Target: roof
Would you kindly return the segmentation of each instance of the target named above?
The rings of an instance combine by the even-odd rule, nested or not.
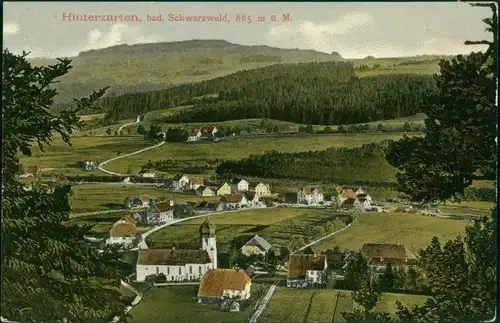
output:
[[[243,194],[234,194],[232,195],[225,195],[220,199],[223,201],[227,203],[238,203],[242,201],[244,196]]]
[[[331,250],[333,249],[329,249],[322,253],[322,254],[326,255],[327,264],[340,263],[344,262],[345,258],[346,258],[347,254],[339,251]]]
[[[302,191],[305,195],[309,195],[312,194],[314,190],[317,190],[318,192],[318,194],[323,194],[323,190],[319,187],[303,187],[303,188],[299,190]]]
[[[199,232],[201,236],[208,235],[212,236],[215,235],[216,227],[214,223],[210,221],[210,217],[208,215],[206,219],[199,227]]]
[[[38,172],[39,168],[36,166],[29,166],[25,168],[24,167],[24,172],[27,173],[34,173]]]
[[[199,131],[192,128],[191,128],[189,129],[188,130],[188,136],[197,136],[198,132]]]
[[[355,193],[352,189],[344,189],[340,195],[344,198],[355,199],[353,200],[357,199],[357,197]]]
[[[212,132],[215,128],[215,126],[211,125],[204,125],[206,126],[201,126],[199,130],[201,132]]]
[[[178,174],[174,176],[173,179],[175,181],[177,181],[181,179],[184,175],[182,174]]]
[[[251,283],[251,280],[247,273],[243,270],[225,269],[211,269],[202,277],[197,295],[198,297],[217,298],[222,298],[224,290],[244,290],[247,283]]]
[[[246,243],[245,246],[260,246],[266,251],[267,251],[272,248],[272,245],[266,241],[266,240],[261,237],[257,235],[256,235]]]
[[[406,258],[410,259],[414,259],[416,258],[412,252],[407,249],[404,245],[396,244],[369,243],[365,243],[362,248],[361,252],[365,258],[397,258],[402,259]]]
[[[200,193],[201,193],[205,190],[207,189],[211,191],[212,191],[209,187],[205,186],[201,186],[197,188],[196,191]]]
[[[244,192],[243,194],[246,198],[246,199],[250,201],[254,200],[255,196],[256,198],[256,193],[254,192]]]
[[[306,275],[307,270],[323,270],[325,267],[325,255],[303,254],[295,254],[290,256],[288,267],[288,271],[287,278],[295,279],[296,278],[300,278]]]
[[[140,200],[144,202],[147,201],[151,200],[151,197],[148,195],[141,195],[139,198]]]
[[[114,225],[110,230],[109,235],[110,233],[110,237],[132,237],[137,235],[138,231],[135,225],[134,224],[123,221],[124,222],[119,222]]]
[[[137,264],[140,265],[169,265],[174,266],[185,265],[189,263],[194,264],[206,264],[211,263],[210,256],[206,250],[194,250],[172,249],[140,249]]]
[[[160,203],[159,203],[155,205],[157,210],[160,212],[166,212],[171,210],[174,208],[170,205],[169,201],[164,202]]]
[[[191,183],[197,185],[204,185],[204,179],[202,178],[193,178],[192,180],[191,178]]]

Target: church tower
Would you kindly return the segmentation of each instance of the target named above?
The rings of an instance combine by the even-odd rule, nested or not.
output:
[[[200,236],[201,240],[201,248],[207,251],[211,259],[212,263],[212,268],[216,269],[218,264],[217,257],[217,250],[215,232],[216,227],[210,220],[208,215],[207,218],[202,224],[199,229]]]

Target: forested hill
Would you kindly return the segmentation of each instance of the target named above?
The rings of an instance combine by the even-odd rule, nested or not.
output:
[[[194,104],[194,108],[185,110],[165,118],[164,122],[205,122],[249,118],[271,118],[286,121],[315,124],[342,124],[368,122],[403,117],[417,113],[425,96],[436,90],[433,78],[427,75],[404,74],[383,75],[357,78],[352,62],[322,62],[320,63],[280,64],[257,69],[242,71],[218,78],[165,90],[130,94],[103,100],[102,105],[107,114],[106,118],[116,120],[133,117],[154,110],[165,109],[183,104]],[[208,94],[214,95],[200,102],[191,99]]]

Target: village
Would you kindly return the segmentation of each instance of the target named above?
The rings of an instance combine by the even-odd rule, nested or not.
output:
[[[136,213],[123,217],[114,224],[105,240],[88,237],[88,241],[102,250],[106,246],[118,247],[123,252],[137,252],[137,259],[131,284],[149,281],[157,287],[173,284],[186,284],[199,283],[197,298],[200,304],[219,304],[222,311],[239,311],[241,304],[251,298],[252,282],[253,277],[271,277],[286,279],[285,288],[318,288],[334,281],[338,282],[345,279],[345,271],[351,258],[351,252],[344,252],[339,249],[328,249],[316,254],[306,249],[293,251],[281,246],[274,246],[257,234],[238,247],[238,254],[231,265],[221,266],[217,238],[217,228],[212,219],[219,214],[261,208],[286,207],[334,208],[338,211],[352,212],[354,208],[362,212],[377,211],[377,205],[362,188],[337,187],[335,195],[326,201],[321,187],[304,187],[296,191],[272,192],[270,185],[262,182],[250,182],[242,178],[217,184],[179,174],[165,183],[164,188],[174,191],[192,193],[196,200],[178,204],[173,200],[155,200],[147,195],[125,197],[123,204],[124,209],[137,209]],[[148,233],[191,218],[206,218],[198,228],[199,249],[149,248],[146,241]],[[382,273],[388,263],[400,268],[409,268],[415,264],[416,257],[411,250],[400,244],[374,243],[366,242],[361,250],[375,279]],[[139,230],[140,226],[153,226],[145,233]]]

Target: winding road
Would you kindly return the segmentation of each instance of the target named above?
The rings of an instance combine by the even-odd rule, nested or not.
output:
[[[103,166],[108,163],[116,160],[124,158],[144,152],[161,146],[166,143],[166,133],[164,132],[160,132],[156,135],[162,135],[163,137],[163,141],[158,144],[148,147],[139,150],[128,154],[118,156],[105,161],[99,164],[98,169],[101,171],[111,175],[120,176],[129,176],[131,175],[113,172],[105,169]],[[135,122],[121,126],[118,131],[118,132],[125,127],[135,124],[139,123],[140,121],[140,116],[137,116],[137,118]]]

